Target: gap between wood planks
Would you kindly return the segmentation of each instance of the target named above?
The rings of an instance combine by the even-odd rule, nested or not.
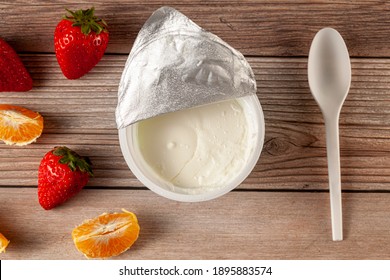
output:
[[[239,189],[235,189],[230,192],[245,193],[253,192],[258,193],[298,193],[296,192],[303,193],[328,193],[330,190],[321,189],[315,190],[317,189],[248,189],[243,188]],[[126,191],[131,190],[148,191],[152,192],[146,187],[107,187],[91,186],[87,186],[83,189],[92,190],[115,190]],[[390,193],[390,190],[342,190],[342,193],[383,193],[385,194]],[[25,185],[27,186],[0,186],[0,188],[9,189],[30,189],[37,188],[37,186],[32,186]]]

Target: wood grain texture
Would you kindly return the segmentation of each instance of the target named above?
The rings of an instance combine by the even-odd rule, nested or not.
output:
[[[154,0],[141,2],[136,0],[92,1],[77,1],[71,0],[50,2],[44,1],[1,1],[0,6],[0,36],[6,39],[20,52],[53,52],[53,35],[56,25],[64,13],[64,9],[88,8],[94,4],[98,14],[106,19],[109,25],[111,40],[107,52],[116,53],[128,53],[140,28],[153,11],[164,5],[173,7],[185,14],[202,27],[216,34],[246,55],[261,56],[307,56],[311,41],[317,31],[328,26],[335,28],[343,35],[352,56],[367,57],[386,57],[390,56],[388,29],[390,18],[390,6],[388,2],[380,0],[372,1],[295,1],[269,0],[255,1],[251,0],[237,1],[227,1],[214,0],[208,1],[196,0],[166,1]]]
[[[116,259],[389,259],[390,163],[390,55],[389,42],[390,3],[381,0],[353,1],[336,0],[296,1],[216,0],[146,1],[126,0],[102,1],[35,1],[0,1],[0,36],[9,42],[20,54],[34,81],[34,89],[26,93],[0,93],[0,102],[23,106],[39,112],[45,117],[44,133],[35,144],[24,147],[7,146],[0,142],[0,231],[12,240],[6,254],[0,254],[0,259],[83,259],[71,240],[71,230],[83,221],[105,212],[118,211],[123,208],[137,213],[141,226],[141,236],[133,248]],[[139,30],[152,12],[164,5],[172,6],[187,15],[202,27],[214,33],[246,55],[256,77],[259,97],[264,111],[266,128],[265,144],[259,161],[250,175],[236,190],[215,200],[201,203],[181,203],[167,200],[146,189],[128,169],[120,150],[114,114],[117,101],[117,88],[126,59]],[[336,28],[344,38],[352,57],[352,85],[340,117],[341,172],[343,192],[344,242],[332,242],[329,209],[328,184],[324,125],[320,111],[309,91],[307,80],[307,57],[311,41],[318,30],[327,26]],[[78,80],[68,80],[62,75],[53,52],[53,32],[65,9],[88,8],[93,5],[110,26],[110,42],[104,59],[87,75]],[[93,160],[95,175],[79,195],[54,210],[44,211],[38,204],[36,191],[38,166],[43,155],[53,147],[64,144]]]
[[[157,196],[150,191],[114,190],[83,190],[79,195],[62,206],[50,211],[45,211],[38,205],[35,189],[8,189],[0,188],[0,210],[1,230],[11,241],[6,253],[0,255],[0,259],[85,259],[74,247],[71,237],[71,232],[75,226],[104,212],[117,212],[124,208],[135,213],[138,217],[141,228],[139,239],[131,249],[115,259],[389,259],[390,241],[389,229],[390,222],[388,218],[390,194],[367,194],[349,193],[343,195],[344,211],[344,230],[345,240],[341,242],[331,242],[328,193],[299,193],[235,192],[213,201],[198,203],[182,203],[170,201]]]
[[[9,103],[23,106],[40,112],[45,117],[45,126],[44,133],[37,143],[21,148],[0,144],[0,186],[35,186],[37,181],[37,170],[40,160],[46,152],[56,145],[66,145],[91,158],[95,166],[95,176],[88,185],[108,187],[143,186],[134,177],[124,161],[120,150],[115,121],[114,113],[117,101],[117,88],[126,58],[124,55],[106,55],[94,70],[80,80],[72,81],[65,79],[61,73],[54,55],[24,55],[23,59],[34,80],[34,89],[27,93],[3,93],[0,97],[0,103]],[[328,188],[327,169],[324,128],[322,117],[318,107],[311,95],[308,87],[306,69],[307,60],[303,58],[252,58],[248,58],[256,76],[258,87],[258,95],[265,113],[266,134],[263,152],[257,165],[251,174],[240,187],[246,189],[306,189],[315,190]],[[342,182],[344,190],[390,190],[390,111],[388,91],[390,79],[390,59],[352,59],[353,79],[351,89],[343,108],[340,120]]]

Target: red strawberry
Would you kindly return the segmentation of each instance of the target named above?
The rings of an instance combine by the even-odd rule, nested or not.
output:
[[[87,183],[89,179],[89,176],[93,176],[90,159],[78,156],[78,154],[66,147],[55,147],[52,151],[48,152],[43,158],[40,164],[38,174],[38,196],[39,202],[44,209],[49,210],[66,201],[78,193]]]
[[[18,91],[18,92],[31,90],[33,86],[33,81],[16,52],[15,52],[10,45],[0,38],[0,92]]]
[[[94,8],[92,7],[91,9],[81,10],[74,12],[67,10],[71,15],[69,16],[65,15],[64,19],[59,22],[55,30],[54,37],[56,57],[63,73],[68,79],[78,79],[90,71],[101,59],[107,47],[109,39],[109,35],[105,21],[94,16]]]

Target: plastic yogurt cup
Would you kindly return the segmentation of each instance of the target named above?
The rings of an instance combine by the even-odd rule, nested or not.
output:
[[[219,102],[165,114],[138,122],[125,128],[119,130],[119,137],[122,153],[129,167],[135,176],[148,188],[161,196],[174,200],[188,202],[194,202],[210,200],[226,194],[244,181],[251,172],[258,161],[264,143],[264,118],[261,106],[256,94],[243,97]]]

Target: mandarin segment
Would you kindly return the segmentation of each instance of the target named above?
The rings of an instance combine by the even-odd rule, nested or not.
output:
[[[0,233],[0,253],[6,252],[5,251],[5,250],[8,245],[10,241],[6,238],[5,237],[4,235]]]
[[[38,113],[22,107],[13,105],[0,104],[0,138],[5,144],[10,145],[24,146],[33,142],[42,134],[43,128],[43,117]]]
[[[84,223],[74,229],[72,233],[72,238],[77,249],[81,252],[88,258],[107,258],[119,255],[129,249],[137,239],[139,234],[140,229],[137,218],[135,214],[122,209],[123,213],[115,213],[109,214],[105,213],[93,219],[85,221]]]

